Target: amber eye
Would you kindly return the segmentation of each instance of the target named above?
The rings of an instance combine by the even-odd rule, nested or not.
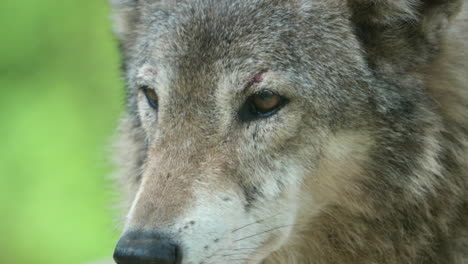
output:
[[[241,121],[248,121],[260,118],[264,118],[269,117],[273,115],[283,106],[287,103],[287,99],[283,97],[272,91],[265,90],[256,93],[249,97],[247,101],[241,109],[240,108],[239,117]]]
[[[270,91],[263,91],[252,96],[252,107],[253,105],[255,111],[260,114],[266,114],[274,110],[280,105],[281,101],[281,97],[278,95]]]
[[[141,89],[143,92],[148,102],[148,103],[153,109],[157,109],[158,107],[158,97],[154,90],[147,87],[142,87]]]

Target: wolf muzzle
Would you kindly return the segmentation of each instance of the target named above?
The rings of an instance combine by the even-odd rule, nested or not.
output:
[[[123,235],[117,244],[114,254],[114,259],[117,264],[180,264],[182,261],[182,252],[181,247],[172,241],[168,236],[156,233],[150,233],[142,231],[133,231]]]

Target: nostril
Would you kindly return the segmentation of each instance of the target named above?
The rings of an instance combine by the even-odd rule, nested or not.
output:
[[[159,235],[151,235],[139,232],[131,232],[133,233],[126,234],[119,240],[114,253],[114,259],[117,264],[180,264],[182,260],[182,253],[181,248],[166,237]]]

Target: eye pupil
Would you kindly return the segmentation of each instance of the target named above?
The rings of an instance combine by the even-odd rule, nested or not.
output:
[[[148,103],[153,109],[157,109],[158,107],[158,97],[154,90],[147,87],[143,87],[142,90],[144,94],[147,99]]]

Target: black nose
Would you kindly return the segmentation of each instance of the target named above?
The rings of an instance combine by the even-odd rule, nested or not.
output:
[[[151,234],[143,232],[130,232],[122,236],[117,245],[114,254],[114,259],[117,264],[180,264],[182,260],[182,253],[180,247],[174,243],[166,236],[158,234]]]

